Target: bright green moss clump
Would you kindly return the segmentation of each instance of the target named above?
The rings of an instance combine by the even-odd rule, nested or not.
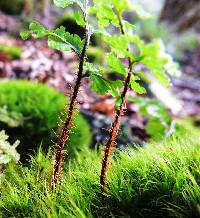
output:
[[[22,51],[20,47],[16,46],[12,46],[4,45],[0,44],[0,52],[4,53],[10,57],[12,59],[19,59],[21,56]]]
[[[50,154],[45,157],[40,151],[36,157],[32,159],[29,167],[10,165],[7,169],[4,179],[0,185],[0,217],[18,217],[22,218],[51,217],[61,218],[66,217],[90,218],[95,217],[130,217],[137,218],[146,217],[150,218],[161,217],[168,218],[172,217],[183,218],[198,218],[200,214],[200,189],[199,185],[200,181],[200,144],[199,137],[190,134],[190,137],[186,136],[175,136],[163,144],[150,144],[143,148],[136,150],[130,149],[129,153],[119,151],[114,161],[108,174],[108,190],[106,196],[102,196],[100,192],[99,177],[101,169],[101,160],[102,156],[101,152],[94,152],[87,150],[78,156],[77,160],[71,160],[65,165],[60,186],[58,186],[55,193],[52,193],[49,183],[49,179],[51,172],[51,162],[49,158]]]
[[[49,146],[53,146],[51,140],[55,138],[55,134],[52,132],[57,130],[58,117],[63,110],[64,106],[67,101],[66,97],[57,91],[44,85],[30,82],[26,81],[8,81],[0,83],[0,108],[5,106],[12,117],[12,112],[18,113],[19,117],[21,120],[19,125],[15,127],[8,125],[10,123],[0,122],[0,129],[4,129],[14,143],[18,138],[21,142],[17,150],[22,155],[22,159],[28,153],[32,150],[36,151],[36,147],[37,149],[42,143],[42,147],[45,151]],[[70,138],[68,148],[69,157],[73,156],[76,150],[81,150],[86,147],[89,146],[91,135],[89,127],[86,121],[79,115],[75,115],[75,124],[76,128],[73,128]]]

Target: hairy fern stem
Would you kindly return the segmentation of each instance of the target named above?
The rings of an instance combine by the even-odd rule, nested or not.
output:
[[[83,49],[80,57],[79,68],[77,77],[70,102],[68,111],[67,116],[62,129],[60,135],[56,144],[55,159],[55,161],[53,169],[51,181],[51,186],[53,190],[56,186],[61,175],[62,171],[62,164],[64,156],[64,147],[66,143],[69,138],[71,127],[72,129],[73,121],[73,115],[75,110],[76,102],[76,101],[81,84],[81,83],[83,76],[83,68],[85,60],[86,55],[86,51],[89,43],[90,38],[88,32],[87,28],[86,27],[85,40],[85,41]]]
[[[123,109],[126,97],[127,92],[130,86],[130,82],[133,69],[133,64],[135,63],[132,63],[130,58],[128,58],[128,74],[125,80],[124,85],[123,91],[121,95],[121,103],[119,107],[115,113],[115,117],[110,130],[109,129],[110,134],[109,138],[106,144],[106,147],[104,152],[104,156],[102,162],[102,166],[100,178],[101,191],[104,193],[106,188],[106,177],[108,168],[110,163],[109,158],[112,154],[114,147],[115,149],[116,140],[120,127],[121,118],[123,115],[124,109]],[[124,27],[121,17],[120,17],[118,13],[117,15],[119,23],[120,29],[121,34],[123,35],[125,34]],[[130,48],[126,49],[129,50],[129,49]]]

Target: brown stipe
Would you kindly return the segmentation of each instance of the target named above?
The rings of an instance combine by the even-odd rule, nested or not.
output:
[[[115,118],[113,122],[112,126],[110,130],[110,135],[108,141],[107,141],[103,159],[102,164],[101,174],[100,179],[101,190],[104,194],[106,186],[107,171],[110,163],[109,158],[112,154],[113,150],[115,146],[117,136],[119,131],[121,119],[121,117],[123,114],[123,108],[125,101],[127,92],[129,88],[130,84],[131,77],[134,63],[133,62],[132,63],[130,58],[128,58],[129,67],[128,74],[125,80],[124,85],[123,91],[121,95],[121,103],[118,109],[115,114]],[[123,23],[121,18],[118,13],[117,15],[120,27],[120,31],[123,36],[125,33]],[[129,50],[129,49],[130,48],[126,49]]]
[[[77,77],[73,92],[69,106],[69,107],[66,119],[63,125],[60,135],[56,144],[55,159],[51,181],[51,186],[53,190],[56,186],[61,175],[62,169],[62,164],[64,156],[64,147],[69,137],[70,133],[73,123],[73,116],[75,109],[77,96],[81,85],[81,81],[83,77],[83,69],[86,53],[87,48],[89,41],[88,33],[86,29],[86,34],[84,46],[81,54],[80,59],[79,68]]]

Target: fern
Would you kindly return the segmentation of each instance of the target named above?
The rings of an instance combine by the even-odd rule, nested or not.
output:
[[[92,33],[88,23],[88,1],[86,0],[54,0],[55,5],[59,7],[64,8],[72,4],[78,5],[81,11],[82,15],[78,14],[82,17],[81,21],[83,25],[84,22],[85,35],[82,41],[78,35],[72,35],[68,32],[66,32],[64,27],[57,28],[56,30],[51,30],[47,29],[39,23],[35,22],[31,23],[28,31],[21,32],[21,37],[24,39],[28,39],[31,35],[35,38],[41,38],[47,35],[48,39],[48,46],[51,48],[63,51],[68,51],[72,50],[77,54],[79,58],[79,62],[78,73],[77,77],[73,91],[68,110],[67,115],[64,122],[60,124],[62,127],[61,132],[58,138],[58,142],[56,143],[55,162],[51,182],[52,188],[55,188],[61,175],[62,169],[62,164],[64,156],[64,147],[69,137],[70,131],[73,125],[73,116],[75,109],[76,101],[79,90],[83,76],[85,59],[86,55],[86,51],[90,41],[90,37]]]
[[[27,39],[31,36],[38,38],[47,37],[49,47],[63,51],[72,51],[76,53],[79,58],[79,63],[77,79],[74,87],[66,118],[62,125],[61,133],[58,140],[57,145],[54,168],[52,178],[52,187],[54,188],[57,184],[61,174],[62,164],[64,156],[64,147],[67,142],[73,122],[73,116],[75,108],[77,96],[81,85],[82,78],[89,77],[91,82],[90,85],[91,89],[101,96],[109,92],[116,100],[116,107],[115,117],[110,132],[110,136],[107,142],[102,165],[102,169],[100,178],[101,188],[103,192],[105,191],[107,170],[109,165],[109,159],[115,146],[117,136],[119,131],[121,118],[124,112],[124,106],[126,99],[128,90],[132,89],[139,94],[146,94],[145,88],[141,86],[139,82],[140,78],[134,70],[135,65],[140,64],[145,65],[159,81],[161,83],[166,86],[170,86],[170,80],[165,71],[172,75],[176,71],[177,65],[173,61],[170,56],[165,53],[163,44],[160,40],[156,40],[150,43],[146,44],[138,35],[134,34],[135,26],[123,18],[124,12],[134,11],[141,18],[145,19],[150,15],[137,4],[132,5],[128,0],[93,0],[89,6],[89,0],[54,0],[55,5],[59,7],[64,8],[73,4],[76,4],[80,10],[75,12],[75,18],[78,25],[82,26],[85,30],[85,35],[83,41],[79,36],[71,34],[65,31],[64,26],[54,30],[47,29],[38,22],[30,23],[29,30],[21,33],[22,39]],[[110,48],[107,58],[108,66],[104,67],[97,67],[86,61],[86,51],[91,39],[92,34],[98,34]],[[107,68],[123,76],[125,81],[118,80],[114,81],[107,80],[104,75]],[[109,26],[114,26],[118,31],[116,34],[109,32]],[[97,22],[95,24],[95,16]],[[137,52],[133,49],[136,48]]]
[[[99,28],[104,30],[100,32],[104,40],[110,47],[111,51],[108,55],[108,64],[111,70],[119,74],[123,75],[125,79],[122,87],[122,93],[118,96],[116,96],[116,108],[115,117],[110,130],[110,135],[107,142],[102,163],[102,167],[100,179],[101,189],[104,193],[106,186],[106,175],[110,162],[109,160],[115,146],[117,137],[119,130],[121,117],[124,112],[124,106],[126,99],[127,93],[130,88],[139,94],[145,94],[146,92],[145,88],[141,86],[138,82],[140,79],[134,71],[134,66],[139,63],[145,65],[163,85],[168,86],[170,85],[170,81],[166,73],[165,73],[167,69],[169,74],[171,69],[176,70],[176,65],[165,52],[162,42],[160,40],[156,40],[148,44],[141,40],[139,36],[134,34],[135,26],[122,18],[125,11],[136,10],[141,17],[147,17],[145,11],[138,7],[137,5],[131,6],[128,0],[123,0],[119,1],[115,0],[101,0],[103,1],[94,0],[95,4],[92,11],[95,13],[98,19]],[[107,27],[111,24],[119,29],[118,34],[114,35],[107,32]],[[135,54],[131,44],[139,50],[139,54]],[[127,67],[122,63],[122,59],[126,59]],[[106,12],[102,13],[102,12],[106,6]]]

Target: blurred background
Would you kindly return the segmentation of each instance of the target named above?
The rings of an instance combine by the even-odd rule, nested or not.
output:
[[[168,89],[158,84],[156,80],[152,80],[151,85],[144,78],[143,82],[148,91],[144,100],[132,93],[131,95],[137,97],[134,101],[126,103],[126,111],[122,120],[122,125],[118,141],[118,146],[123,148],[128,145],[143,144],[150,139],[160,140],[160,136],[164,138],[171,134],[174,130],[176,124],[173,120],[183,120],[190,123],[200,129],[200,12],[200,0],[131,0],[137,10],[144,10],[144,19],[140,19],[135,12],[124,15],[136,26],[136,31],[147,43],[158,38],[162,39],[167,51],[180,66],[181,76],[171,78],[172,82],[172,86]],[[0,0],[0,80],[3,81],[10,79],[15,80],[28,80],[45,84],[63,93],[69,97],[74,84],[77,66],[77,60],[73,53],[56,51],[48,48],[46,40],[33,40],[23,41],[19,35],[20,31],[27,29],[29,22],[35,20],[40,22],[48,28],[55,28],[61,25],[65,26],[68,32],[82,36],[83,30],[75,23],[74,16],[73,7],[69,8],[65,10],[56,8],[50,0]],[[88,131],[83,133],[84,136],[88,134],[87,144],[93,147],[96,143],[100,144],[105,143],[108,133],[108,129],[112,121],[115,103],[112,97],[108,95],[103,96],[99,96],[92,92],[89,85],[89,80],[85,78],[82,85],[78,100],[78,108],[84,123],[83,128],[87,125]],[[0,102],[0,128],[5,129],[10,136],[11,142],[21,138],[24,133],[19,130],[28,121],[33,114],[27,114],[17,107],[14,109],[5,103],[1,95]],[[105,47],[101,40],[97,37],[93,37],[91,45],[87,52],[89,61],[102,66],[106,63],[105,56]],[[46,103],[46,114],[53,117],[48,118],[41,114],[40,119],[49,119],[53,122],[51,119],[57,115],[49,112],[55,101],[51,99],[48,106]],[[112,79],[116,77],[115,72],[108,72],[107,77]],[[36,120],[32,131],[38,128],[38,120]],[[22,90],[15,87],[13,96]],[[34,98],[38,97],[35,91],[31,91]],[[32,113],[39,114],[40,109],[30,112]],[[37,107],[42,107],[44,102],[40,102]],[[23,107],[23,100],[17,103]],[[7,101],[12,101],[14,97],[10,97]],[[57,127],[49,125],[49,129]],[[32,139],[23,143],[31,143]],[[25,95],[30,91],[24,90]],[[142,71],[142,67],[137,70]],[[79,133],[84,130],[78,130]],[[48,94],[44,97],[48,98]],[[12,89],[12,86],[7,93]]]

